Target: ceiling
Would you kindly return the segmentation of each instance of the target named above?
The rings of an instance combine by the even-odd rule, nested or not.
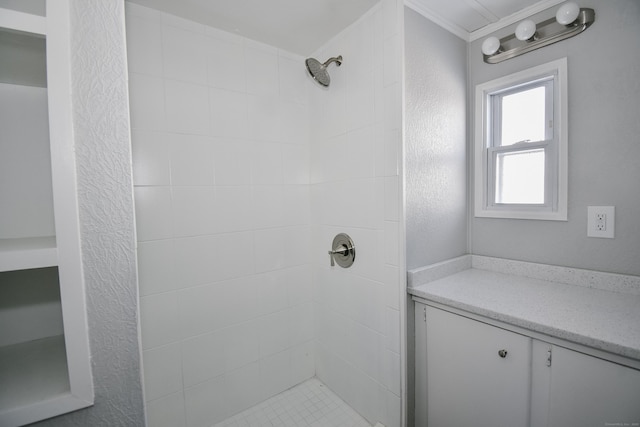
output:
[[[380,0],[173,0],[129,0],[129,1],[247,37],[303,55],[308,55],[320,47],[333,36],[355,21]],[[405,4],[466,41],[471,41],[532,14],[557,4],[563,0],[405,0]]]

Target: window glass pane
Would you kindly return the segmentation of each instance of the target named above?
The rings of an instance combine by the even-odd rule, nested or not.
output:
[[[497,153],[495,161],[496,165],[495,194],[495,203],[512,204],[544,204],[545,170],[545,152],[544,148],[530,150],[501,153]]]
[[[544,86],[542,86],[508,95],[502,97],[501,140],[500,145],[505,146],[526,140],[533,141],[540,141],[545,140],[545,95],[546,91]]]

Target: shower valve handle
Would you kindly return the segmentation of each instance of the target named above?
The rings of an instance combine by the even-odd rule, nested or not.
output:
[[[354,262],[356,253],[355,249],[355,245],[352,239],[346,233],[338,233],[333,240],[331,247],[328,253],[330,257],[330,264],[333,268],[337,263],[340,267],[349,268]]]
[[[344,245],[340,245],[340,247],[334,250],[327,251],[330,256],[331,266],[335,266],[334,257],[335,254],[345,255],[349,252],[350,248]]]

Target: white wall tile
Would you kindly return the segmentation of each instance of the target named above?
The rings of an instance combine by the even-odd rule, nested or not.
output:
[[[346,126],[347,130],[355,130],[372,124],[375,116],[375,103],[374,80],[373,72],[359,75],[349,83],[346,95],[346,111],[350,112],[348,113]]]
[[[186,427],[186,420],[184,402],[184,396],[182,391],[151,401],[146,401],[147,417],[147,423],[148,427]]]
[[[142,341],[143,349],[149,349],[179,341],[181,337],[177,294],[174,291],[160,294],[141,297],[140,306]]]
[[[384,183],[384,219],[388,221],[399,221],[400,190],[399,185],[399,177],[395,176],[385,178]]]
[[[224,342],[220,331],[210,333],[187,339],[182,342],[182,368],[184,379],[184,386],[189,387],[202,382],[213,378],[224,373],[226,369],[225,363]]]
[[[400,316],[399,311],[389,308],[385,308],[386,319],[385,323],[386,327],[385,333],[386,339],[386,348],[391,351],[400,354]]]
[[[176,275],[187,286],[202,284],[248,275],[254,273],[253,257],[253,240],[251,232],[240,232],[226,234],[176,239],[174,244],[176,255]]]
[[[132,129],[155,130],[166,130],[165,97],[164,83],[162,78],[136,73],[129,73],[129,92],[131,123]]]
[[[277,270],[268,273],[260,274],[255,276],[257,298],[260,302],[258,309],[260,315],[272,314],[283,310],[289,307],[288,294],[288,288],[285,276],[282,272],[284,270]]]
[[[288,350],[282,352],[270,355],[264,358],[260,362],[260,378],[263,389],[263,393],[267,396],[272,396],[286,390],[292,386],[292,374],[290,369],[291,359],[291,352]]]
[[[284,99],[299,104],[306,104],[308,101],[308,91],[311,87],[304,62],[305,58],[296,55],[288,54],[280,49],[278,58],[279,64],[279,78],[280,96]]]
[[[137,130],[132,130],[132,137],[133,179],[136,186],[154,185],[157,186],[170,185],[169,136],[163,132],[157,132]]]
[[[390,350],[385,349],[380,352],[382,358],[381,369],[381,381],[389,391],[393,393],[397,396],[400,396],[401,390],[401,375],[400,370],[401,362],[400,355]]]
[[[209,220],[213,233],[228,233],[232,232],[250,230],[252,226],[253,217],[251,191],[250,186],[236,186],[232,187],[215,187],[215,202],[214,211]]]
[[[169,134],[170,142],[171,176],[171,183],[175,186],[189,186],[214,185],[214,147],[212,139],[208,137],[196,135],[174,134]]]
[[[280,138],[281,107],[277,96],[264,96],[248,95],[248,101],[249,137],[257,141],[264,141],[277,142]]]
[[[383,328],[384,318],[383,284],[357,276],[350,276],[349,280],[351,284],[348,299],[352,307],[351,316],[356,322],[380,333],[384,332]]]
[[[353,323],[350,344],[350,359],[352,363],[370,377],[377,380],[379,379],[379,365],[381,361],[383,345],[383,338],[379,333],[357,323]]]
[[[164,27],[169,26],[178,28],[202,34],[204,34],[206,26],[202,24],[174,15],[167,13],[161,12],[161,21]]]
[[[139,241],[145,241],[171,238],[173,234],[171,216],[171,192],[170,187],[136,187],[134,190],[135,198],[136,220],[137,236]]]
[[[400,73],[401,69],[400,65],[400,53],[398,47],[402,45],[398,41],[399,35],[395,35],[384,40],[383,51],[384,63],[383,67],[384,73],[384,86],[386,87],[392,84],[398,83],[400,80]]]
[[[130,13],[127,9],[126,29],[127,33],[127,50],[128,68],[130,72],[140,73],[158,76],[162,76],[163,71],[162,56],[162,38],[161,27],[159,19],[154,20],[137,16]]]
[[[226,387],[223,375],[215,378],[185,389],[185,406],[187,422],[187,427],[209,427],[231,415],[228,410],[226,395]]]
[[[167,129],[172,132],[205,135],[209,134],[209,102],[205,86],[173,80],[165,79],[165,92],[167,124]]]
[[[179,292],[179,309],[183,336],[188,337],[213,331],[246,321],[256,316],[255,309],[255,304],[252,304],[250,299],[245,303],[245,296],[249,291],[256,292],[252,284],[254,278],[246,277],[187,289]]]
[[[353,383],[353,387],[357,390],[353,399],[352,407],[369,421],[374,422],[381,419],[381,416],[384,412],[384,407],[383,394],[384,390],[381,385],[359,370],[354,370],[351,374]]]
[[[255,185],[283,185],[283,169],[281,144],[265,143],[267,144],[255,143],[252,148],[251,157],[251,163],[252,183]]]
[[[293,383],[296,384],[300,383],[314,376],[315,376],[315,349],[313,341],[309,341],[298,346],[292,347],[291,352],[291,367],[290,367]]]
[[[385,221],[384,226],[384,243],[385,261],[387,264],[396,265],[396,267],[399,263],[399,226],[398,222],[392,221]]]
[[[125,3],[125,11],[127,19],[130,17],[134,17],[143,18],[153,22],[161,23],[161,16],[160,12],[155,9],[150,8],[142,6],[137,4],[131,3]]]
[[[301,104],[285,101],[281,101],[279,105],[279,136],[282,142],[299,145],[308,146],[310,139],[310,123],[311,121],[309,108],[306,104]]]
[[[289,311],[290,321],[291,345],[296,346],[312,340],[314,337],[313,303],[309,302],[294,306]]]
[[[208,38],[206,55],[207,63],[208,85],[214,87],[241,92],[246,92],[246,69],[244,47],[242,40],[235,40],[228,37],[226,38],[217,37],[217,34]]]
[[[260,356],[260,326],[261,321],[258,318],[250,321],[234,325],[221,331],[223,338],[224,360],[225,371],[230,371],[242,368],[259,360]],[[257,375],[255,379],[257,381]]]
[[[214,88],[210,88],[209,93],[211,133],[214,136],[238,138],[245,138],[248,134],[248,106],[247,95],[244,93]]]
[[[286,227],[282,228],[259,230],[254,231],[255,269],[256,272],[264,272],[306,264],[309,259],[310,235],[308,227]]]
[[[309,184],[309,179],[310,175],[309,170],[309,148],[305,145],[298,145],[284,144],[281,146],[282,150],[282,162],[284,175],[283,177],[285,185],[305,185]],[[304,189],[309,192],[308,187],[305,186]]]
[[[259,329],[260,333],[260,353],[261,357],[268,356],[283,351],[291,346],[291,341],[289,317],[289,310],[286,309],[281,311],[267,315],[261,318]]]
[[[401,427],[401,411],[402,403],[401,398],[394,394],[386,390],[384,394],[385,404],[385,413],[383,419],[384,425],[388,427]]]
[[[257,229],[279,227],[286,225],[283,216],[285,212],[284,200],[285,198],[285,189],[280,185],[257,185],[253,187],[252,198],[252,220],[253,226]]]
[[[310,197],[308,187],[299,185],[287,185],[282,187],[283,191],[282,208],[282,213],[281,218],[283,226],[300,226],[308,224],[310,220]]]
[[[166,78],[204,85],[207,81],[206,46],[206,39],[203,34],[171,26],[165,25],[162,29],[162,51],[164,74]]]
[[[144,242],[139,242],[137,251],[138,261],[138,273],[140,292],[142,296],[165,292],[177,289],[173,257],[173,241],[169,239]]]
[[[312,302],[312,287],[311,268],[307,265],[302,266],[281,270],[282,279],[285,283],[287,287],[288,304],[291,306],[306,302]]]
[[[197,236],[211,233],[213,228],[211,220],[215,211],[215,190],[211,187],[173,187],[173,207],[172,212],[174,236],[179,237]]]
[[[182,376],[181,353],[181,347],[180,343],[177,343],[143,351],[144,365],[145,398],[149,400],[153,400],[182,390],[183,382]]]
[[[247,68],[247,92],[251,94],[264,96],[277,95],[279,91],[278,64],[278,56],[277,49],[254,41],[246,41],[245,48]]]
[[[399,278],[399,267],[390,265],[386,264],[383,269],[384,297],[385,305],[396,310],[400,310],[400,298],[401,296]]]
[[[251,182],[251,150],[252,146],[247,142],[243,140],[230,140],[216,139],[214,143],[214,162],[215,184],[219,186],[249,185]]]
[[[233,414],[257,404],[266,398],[260,386],[260,365],[256,362],[235,371],[227,373],[225,376],[226,400],[229,414]]]

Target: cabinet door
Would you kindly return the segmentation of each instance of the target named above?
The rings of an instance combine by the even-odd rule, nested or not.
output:
[[[512,427],[527,426],[529,417],[529,406],[531,343],[530,338],[435,308],[427,307],[426,317],[427,397],[427,415],[429,427],[459,427],[463,426],[488,427]],[[506,350],[505,358],[498,354],[502,350]]]
[[[614,426],[640,426],[640,371],[560,347],[552,346],[552,365],[549,407],[549,427],[562,426],[600,427],[609,425]]]

